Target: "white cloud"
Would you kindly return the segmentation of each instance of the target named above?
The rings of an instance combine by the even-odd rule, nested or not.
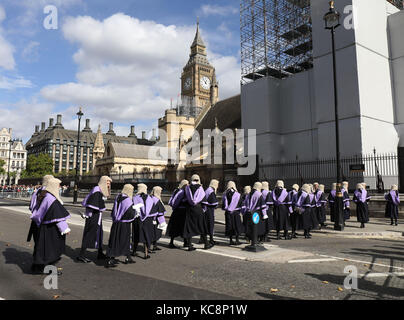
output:
[[[4,76],[0,75],[0,89],[5,89],[10,90],[18,88],[32,88],[33,86],[32,82],[29,80],[22,78],[24,77],[11,78]]]
[[[32,62],[37,62],[39,58],[39,49],[40,43],[36,41],[30,41],[23,50],[22,49],[21,55],[25,61]]]
[[[6,127],[7,128],[11,127],[13,130],[13,138],[23,138],[30,137],[34,131],[35,127],[35,124],[40,124],[41,121],[45,121],[44,116],[45,115],[51,114],[54,107],[52,104],[48,103],[39,102],[37,98],[34,98],[30,100],[21,100],[14,104],[10,106],[0,105],[1,114],[0,121],[0,128]]]
[[[239,9],[237,7],[231,6],[210,5],[209,5],[203,5],[200,9],[201,12],[203,16],[217,15],[222,16],[232,15],[237,14],[239,13]]]
[[[88,112],[104,122],[111,121],[118,121],[122,123],[155,120],[163,115],[164,110],[169,106],[171,97],[175,100],[180,90],[180,78],[182,70],[188,60],[191,44],[195,34],[195,26],[165,26],[152,21],[142,21],[124,14],[118,13],[102,21],[86,16],[67,19],[62,28],[65,38],[79,47],[73,58],[78,66],[77,81],[63,84],[46,86],[41,91],[42,97],[53,102],[60,102],[86,106]],[[240,67],[236,57],[221,55],[209,52],[209,58],[217,73],[221,99],[239,93]]]

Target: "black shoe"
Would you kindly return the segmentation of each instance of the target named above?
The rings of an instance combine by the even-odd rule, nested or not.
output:
[[[194,251],[197,249],[193,246],[189,246],[188,249],[188,251]]]
[[[230,241],[229,245],[236,245],[236,242],[232,241]]]
[[[394,225],[393,221],[392,223],[391,221],[391,225]]]
[[[201,237],[198,242],[198,244],[204,244],[205,242]]]
[[[280,234],[278,232],[277,237],[276,239],[279,240],[281,239]]]
[[[216,242],[212,239],[208,242],[213,246],[217,244],[217,242]]]
[[[154,246],[153,249],[153,251],[159,251],[162,249],[156,246]]]
[[[183,247],[185,248],[189,248],[190,246],[190,244],[189,243],[184,241]]]
[[[137,255],[138,254],[134,251],[132,251],[131,254],[131,256],[136,257]]]
[[[398,223],[396,221],[395,226],[398,226]]]
[[[130,257],[126,257],[125,262],[124,260],[124,264],[132,264],[136,262]]]
[[[151,256],[149,255],[144,255],[143,259],[145,259],[146,260],[151,258]]]
[[[204,250],[207,250],[212,248],[214,246],[209,243],[205,243],[204,248]]]
[[[293,238],[291,236],[287,234],[287,235],[284,236],[284,239],[286,240],[290,240]]]
[[[105,264],[105,268],[112,268],[118,266],[114,263],[114,259],[112,258],[108,259],[107,259]]]
[[[118,263],[119,265],[119,260],[114,258],[113,257],[112,262],[117,265]]]
[[[79,256],[75,259],[78,261],[85,263],[89,263],[92,261],[88,259],[85,257]]]
[[[170,243],[168,246],[168,248],[172,249],[176,249],[178,247],[173,244],[175,243]]]
[[[296,240],[297,236],[296,233],[292,233],[292,238],[295,238]]]
[[[103,260],[107,259],[107,256],[103,253],[98,253],[97,258],[99,260]]]

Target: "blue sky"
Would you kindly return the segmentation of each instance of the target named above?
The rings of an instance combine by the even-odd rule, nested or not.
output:
[[[109,121],[113,121],[117,134],[128,135],[130,125],[135,125],[137,135],[143,130],[150,132],[169,105],[171,98],[176,99],[180,90],[180,77],[182,69],[187,61],[196,26],[196,17],[199,16],[202,36],[208,48],[208,58],[216,69],[219,82],[220,98],[225,98],[239,93],[240,70],[239,55],[239,2],[234,0],[205,1],[187,0],[86,0],[1,0],[0,10],[0,127],[12,127],[16,135],[25,141],[31,136],[35,125],[63,113],[63,123],[66,128],[74,129],[77,125],[74,115],[81,104],[86,117],[91,118],[91,127],[95,131],[99,123],[106,132]],[[58,30],[46,30],[42,23],[47,15],[43,11],[46,5],[54,5],[58,10]]]

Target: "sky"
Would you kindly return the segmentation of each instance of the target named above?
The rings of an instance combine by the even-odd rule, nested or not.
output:
[[[171,98],[175,104],[180,90],[181,72],[189,57],[190,47],[195,35],[197,17],[199,17],[201,35],[207,47],[208,59],[215,68],[219,84],[220,100],[240,93],[240,65],[239,2],[235,0],[83,0],[0,0],[0,127],[13,128],[13,138],[22,138],[25,143],[31,136],[36,125],[45,122],[48,127],[49,118],[56,118],[56,114],[62,114],[64,128],[77,130],[77,110],[82,106],[85,118],[91,119],[91,127],[94,132],[101,123],[103,132],[107,132],[109,122],[114,122],[114,129],[117,134],[127,136],[131,125],[135,125],[137,136],[144,130],[150,136],[152,128],[157,128],[157,120],[164,115],[164,110],[170,107]]]

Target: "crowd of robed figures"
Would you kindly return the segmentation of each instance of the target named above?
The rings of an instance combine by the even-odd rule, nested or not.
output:
[[[196,250],[192,242],[193,237],[198,236],[206,251],[216,244],[214,240],[215,210],[219,204],[217,196],[219,181],[215,179],[211,180],[209,187],[204,189],[198,175],[192,175],[191,181],[183,180],[174,191],[168,203],[173,209],[167,225],[165,207],[161,199],[162,188],[157,186],[148,194],[146,184],[138,184],[136,194],[133,185],[127,183],[116,197],[111,213],[112,223],[106,254],[103,253],[103,238],[102,215],[106,208],[105,202],[111,194],[111,179],[106,176],[101,177],[98,185],[94,187],[82,202],[85,211],[81,214],[85,221],[81,249],[77,260],[84,263],[92,262],[86,256],[87,249],[98,249],[97,259],[105,260],[105,268],[115,267],[119,262],[116,258],[123,256],[125,264],[135,263],[131,256],[137,256],[138,244],[143,243],[143,259],[150,259],[150,254],[160,250],[156,243],[165,233],[170,239],[169,248],[175,249],[174,238],[181,237],[184,241],[184,246],[190,251]],[[276,231],[276,239],[280,239],[283,231],[283,238],[289,240],[298,237],[297,230],[303,230],[305,239],[311,239],[311,230],[326,226],[326,206],[329,205],[331,222],[335,221],[336,184],[332,184],[332,189],[327,198],[322,184],[305,184],[300,188],[296,183],[289,192],[280,179],[271,191],[268,182],[256,182],[253,187],[245,186],[242,193],[238,192],[236,184],[232,181],[228,181],[226,189],[222,196],[222,208],[225,213],[225,236],[229,237],[231,245],[241,245],[240,237],[244,236],[248,242],[252,240],[254,223],[257,224],[258,243],[271,242],[269,235],[271,231]],[[59,191],[61,181],[48,174],[43,179],[42,187],[33,194],[30,205],[31,215],[31,224],[27,241],[33,238],[35,242],[32,269],[33,273],[42,273],[46,265],[55,264],[65,251],[65,240],[70,231],[67,221],[70,215],[63,205]],[[356,205],[357,219],[363,229],[369,220],[369,196],[364,183],[357,185],[352,199]],[[393,185],[386,195],[386,214],[397,226],[398,210],[400,202],[397,186]],[[344,221],[350,219],[350,198],[348,192],[348,183],[344,182],[342,186]],[[258,221],[253,222],[252,216],[257,213],[259,217]]]

